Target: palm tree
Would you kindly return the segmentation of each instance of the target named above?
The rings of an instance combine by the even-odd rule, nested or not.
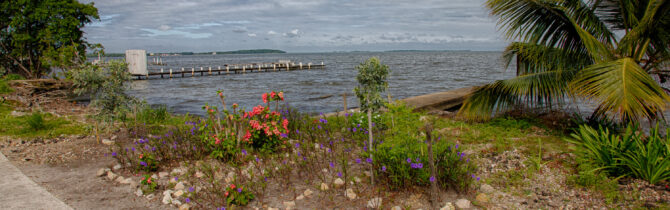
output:
[[[497,17],[506,38],[514,41],[505,49],[503,56],[508,66],[515,60],[517,65],[515,78],[499,81],[479,87],[464,103],[459,113],[466,118],[473,120],[487,120],[495,113],[503,112],[519,106],[546,107],[551,109],[553,104],[562,102],[566,99],[580,97],[594,102],[598,105],[592,116],[597,117],[607,117],[624,121],[636,120],[642,117],[653,119],[661,114],[670,98],[666,93],[670,90],[661,86],[670,76],[670,1],[658,0],[489,0],[485,3],[492,15]]]

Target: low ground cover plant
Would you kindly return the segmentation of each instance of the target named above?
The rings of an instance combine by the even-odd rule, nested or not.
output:
[[[647,181],[651,184],[655,184],[670,179],[670,158],[667,157],[670,153],[670,138],[667,134],[670,129],[666,129],[666,135],[661,135],[658,126],[651,129],[649,135],[645,135],[633,126],[629,126],[624,133],[612,133],[606,128],[595,129],[587,126],[582,126],[567,140],[575,145],[575,152],[580,158],[588,163],[598,167],[608,175],[616,177],[628,177],[639,178]]]

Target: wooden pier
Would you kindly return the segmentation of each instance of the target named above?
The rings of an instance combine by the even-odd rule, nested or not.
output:
[[[147,55],[146,50],[137,49],[126,50],[126,61],[128,65],[128,70],[134,79],[168,78],[183,77],[207,76],[227,74],[252,73],[257,72],[270,72],[287,71],[300,70],[325,69],[324,63],[318,64],[309,63],[303,64],[302,62],[296,63],[289,60],[279,60],[278,62],[266,63],[230,64],[226,64],[218,66],[183,67],[176,68],[165,66],[162,60],[154,58],[152,64],[160,66],[152,69],[147,68]]]

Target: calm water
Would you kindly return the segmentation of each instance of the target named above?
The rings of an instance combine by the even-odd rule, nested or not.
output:
[[[379,57],[383,64],[389,65],[391,71],[389,80],[390,92],[394,100],[436,92],[483,84],[500,79],[514,77],[514,70],[504,70],[500,52],[388,52],[384,53],[318,53],[295,54],[223,55],[173,56],[163,58],[164,68],[180,69],[180,67],[204,67],[238,63],[276,62],[280,60],[291,60],[296,63],[300,62],[325,63],[326,69],[281,72],[253,73],[167,79],[138,80],[132,82],[131,95],[144,99],[151,104],[165,104],[174,112],[200,115],[204,113],[201,108],[206,103],[221,106],[216,94],[216,90],[223,90],[228,104],[237,103],[248,109],[261,103],[261,94],[273,90],[285,92],[286,102],[304,112],[330,112],[342,109],[342,93],[347,93],[349,107],[358,107],[358,102],[352,92],[357,83],[355,79],[357,72],[353,67],[373,56]],[[149,66],[149,69],[161,68],[156,66]],[[153,57],[147,57],[150,62]]]

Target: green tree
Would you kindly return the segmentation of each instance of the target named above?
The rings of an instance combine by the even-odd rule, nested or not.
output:
[[[368,124],[369,144],[368,149],[373,150],[372,140],[373,142],[372,121],[372,113],[384,106],[383,97],[379,94],[387,89],[388,66],[381,64],[378,58],[373,57],[356,67],[358,71],[357,80],[359,84],[354,90],[359,100],[361,111],[367,112]],[[374,184],[374,176],[371,176],[371,183]],[[372,164],[370,167],[370,173],[373,174]],[[370,153],[370,159],[374,158],[371,151]]]
[[[511,43],[503,53],[508,67],[511,62],[517,61],[516,78],[499,81],[480,87],[465,101],[459,113],[467,118],[475,120],[484,120],[490,118],[494,113],[506,111],[514,107],[522,106],[545,107],[551,109],[554,104],[563,102],[569,98],[581,97],[599,104],[591,117],[618,119],[624,121],[631,121],[643,117],[652,119],[661,114],[670,98],[667,94],[668,89],[661,86],[668,78],[670,63],[670,1],[656,0],[634,1],[630,0],[488,0],[486,4],[492,15],[498,17],[498,24],[504,29],[506,38],[517,41]]]
[[[10,1],[1,1],[0,6],[0,65],[12,73],[16,73],[28,78],[38,78],[50,72],[51,67],[65,68],[75,63],[85,61],[85,53],[87,48],[92,46],[83,37],[82,27],[94,19],[99,19],[98,12],[93,3],[83,4],[75,0],[12,0]]]

